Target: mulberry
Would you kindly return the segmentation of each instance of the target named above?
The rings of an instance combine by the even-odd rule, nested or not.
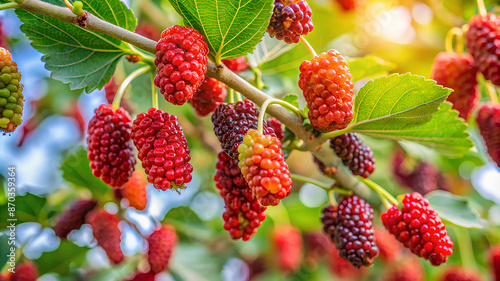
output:
[[[87,217],[87,221],[91,226],[93,230],[93,234],[99,246],[103,248],[111,262],[115,264],[122,262],[123,258],[123,253],[120,246],[121,240],[121,235],[120,230],[118,226],[118,219],[116,215],[109,214],[104,209],[92,211]]]
[[[150,236],[148,240],[149,245],[148,256],[148,260],[151,267],[151,271],[155,273],[159,273],[168,268],[169,261],[171,257],[173,251],[177,243],[177,236],[173,227],[169,225],[162,225],[161,228],[153,232]]]
[[[312,11],[308,4],[305,0],[275,0],[273,12],[270,23],[267,30],[270,36],[279,40],[284,40],[287,44],[298,43],[301,35],[306,35],[313,30],[314,27],[311,19]]]
[[[21,123],[24,103],[24,97],[22,93],[24,85],[20,84],[21,79],[21,75],[18,71],[17,64],[12,59],[12,57],[8,50],[0,47],[0,131],[7,133],[13,132]]]
[[[294,272],[299,268],[303,258],[303,242],[300,231],[294,227],[290,225],[282,225],[277,227],[276,227],[274,235],[274,242],[277,248],[277,252],[279,256],[279,262],[281,270],[288,272]]]
[[[346,134],[330,139],[330,146],[341,159],[344,165],[348,167],[354,175],[359,175],[367,179],[375,169],[375,159],[371,150],[370,147],[363,143],[358,137],[356,133],[346,133]]]
[[[217,80],[212,78],[206,77],[201,84],[196,90],[192,98],[188,101],[193,107],[198,116],[202,117],[207,115],[214,111],[222,102],[226,96],[227,92],[227,86],[223,83]]]
[[[73,203],[70,208],[61,214],[54,228],[55,234],[62,239],[66,238],[69,233],[73,230],[79,229],[85,222],[85,217],[91,210],[95,208],[97,202],[93,200],[80,200]]]
[[[146,179],[142,171],[134,171],[134,172],[130,180],[122,186],[121,191],[121,196],[128,200],[130,206],[138,210],[145,210],[147,203],[146,183]]]
[[[226,67],[228,67],[231,71],[236,72],[240,72],[249,68],[249,66],[244,56],[239,57],[234,59],[222,60],[222,61]]]
[[[493,161],[500,167],[500,104],[486,104],[481,107],[478,112],[476,120],[480,132],[485,142],[487,149],[487,151]]]

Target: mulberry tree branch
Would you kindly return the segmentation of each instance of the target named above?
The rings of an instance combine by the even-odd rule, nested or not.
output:
[[[316,136],[304,126],[300,118],[284,108],[278,105],[272,105],[268,107],[267,112],[282,122],[288,128],[300,139],[304,142],[303,148],[311,152],[317,158],[326,165],[338,167],[338,171],[334,174],[334,179],[341,185],[352,190],[359,196],[371,203],[376,202],[368,187],[347,169],[333,151],[326,146],[323,150],[322,147],[324,140],[321,136]],[[152,54],[156,53],[156,42],[140,35],[107,22],[87,12],[84,18],[77,16],[68,8],[54,5],[38,0],[24,0],[17,8],[46,15],[60,20],[80,26],[84,28],[102,33],[131,44]],[[207,64],[207,76],[218,80],[224,83],[229,87],[240,93],[255,103],[260,106],[271,97],[255,87],[242,78],[226,68],[218,69],[215,63],[209,61]]]

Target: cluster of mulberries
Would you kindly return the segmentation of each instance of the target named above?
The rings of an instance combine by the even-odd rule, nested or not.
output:
[[[149,248],[148,253],[148,259],[152,272],[157,273],[161,272],[167,268],[174,249],[177,244],[178,239],[175,230],[172,226],[168,225],[162,225],[159,229],[155,231],[149,236],[148,241]]]
[[[344,165],[348,167],[354,175],[359,175],[367,179],[375,169],[375,159],[371,150],[370,147],[363,143],[358,137],[356,133],[346,133],[346,134],[330,139],[330,146],[341,159]]]
[[[281,143],[276,136],[268,134],[261,134],[256,130],[250,129],[243,138],[243,142],[238,146],[239,157],[239,164],[242,173],[252,190],[262,205],[266,206],[279,204],[280,200],[284,198],[290,194],[292,186],[292,181],[287,163],[285,162],[281,148]]]
[[[424,258],[430,261],[432,265],[437,266],[446,262],[448,258],[452,253],[453,243],[448,235],[443,222],[434,209],[429,206],[429,201],[416,192],[404,195],[403,206],[401,210],[395,205],[381,215],[381,218],[384,225],[403,245],[411,250],[416,255]]]
[[[88,125],[88,135],[87,139],[88,157],[93,173],[95,177],[100,177],[102,181],[113,187],[118,188],[128,181],[132,175],[136,161],[132,148],[131,135],[132,120],[128,113],[122,108],[116,110],[110,105],[102,104],[95,111],[95,115],[90,121]]]
[[[73,230],[78,230],[85,222],[86,215],[96,206],[97,202],[93,200],[80,200],[73,203],[70,208],[63,212],[58,219],[56,224],[53,229],[54,229],[56,236],[57,236],[63,239]]]
[[[142,166],[148,176],[147,179],[151,183],[158,189],[165,190],[172,188],[176,190],[185,188],[185,184],[191,182],[193,167],[189,162],[191,158],[189,148],[182,129],[178,123],[176,116],[170,114],[154,108],[150,108],[147,113],[140,113],[134,121],[132,129],[132,137],[134,144],[139,151],[138,157],[142,162]]]
[[[271,37],[275,37],[279,40],[284,40],[287,44],[298,43],[301,35],[306,35],[313,30],[314,27],[311,19],[312,11],[308,4],[305,0],[275,0],[273,12],[267,31]]]
[[[331,50],[316,56],[310,61],[304,61],[300,67],[300,74],[299,87],[303,90],[303,94],[306,100],[309,111],[308,115],[313,128],[321,132],[328,132],[346,128],[353,118],[353,114],[352,110],[353,104],[353,88],[352,77],[348,67],[347,61],[335,50]]]
[[[100,210],[96,210],[89,213],[87,217],[87,221],[93,229],[93,234],[99,246],[103,248],[111,262],[115,264],[121,263],[124,257],[120,246],[121,240],[121,234],[120,230],[118,226],[119,220],[117,216],[110,214],[101,208]]]
[[[373,208],[366,202],[354,194],[348,197],[344,197],[338,206],[327,206],[323,209],[323,213],[321,219],[323,224],[324,232],[329,235],[338,250],[341,257],[349,262],[354,266],[358,268],[362,266],[371,266],[375,257],[380,253],[375,241],[372,221],[373,219]]]
[[[155,64],[157,67],[157,74],[154,80],[155,85],[160,88],[160,93],[164,95],[165,99],[175,105],[181,105],[188,101],[193,96],[194,92],[205,78],[208,48],[203,36],[197,31],[191,27],[179,26],[173,26],[162,32],[161,37],[156,46],[156,55]]]
[[[257,129],[259,111],[252,102],[247,99],[232,104],[221,104],[215,111],[211,118],[214,128],[214,132],[221,144],[222,149],[233,159],[238,159],[238,147],[241,143],[245,134],[246,134],[249,129]],[[274,131],[265,124],[264,125],[264,134],[269,134],[274,135]]]
[[[226,153],[222,151],[218,155],[218,161],[216,165],[217,171],[213,179],[216,183],[216,187],[220,190],[220,194],[224,201],[225,206],[225,210],[223,214],[224,224],[224,229],[228,231],[232,239],[236,240],[241,238],[244,242],[250,240],[257,231],[257,229],[262,223],[266,217],[265,212],[266,208],[260,204],[242,174],[237,161],[229,157]]]

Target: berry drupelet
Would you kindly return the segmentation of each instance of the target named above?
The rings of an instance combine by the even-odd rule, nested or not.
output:
[[[231,158],[222,150],[218,155],[218,161],[215,166],[217,170],[214,179],[216,186],[219,190],[225,204],[225,210],[223,214],[224,225],[224,229],[229,232],[232,239],[236,240],[241,238],[244,242],[250,240],[257,231],[257,229],[262,223],[266,217],[265,211],[267,208],[261,205],[245,180],[238,165],[238,161]]]
[[[90,166],[95,177],[101,177],[102,181],[115,188],[119,188],[129,180],[132,175],[136,161],[132,148],[131,135],[132,120],[130,116],[123,108],[113,109],[112,105],[102,104],[95,111],[95,116],[89,121],[88,128],[87,147],[88,151],[87,156],[90,161]]]
[[[395,205],[381,215],[382,222],[386,228],[392,234],[406,247],[410,249],[414,254],[430,261],[432,265],[437,266],[446,262],[448,258],[452,253],[453,243],[448,235],[443,222],[434,209],[429,206],[429,201],[416,192],[404,195],[402,211]]]
[[[337,207],[329,205],[325,207],[321,218],[323,225],[324,232],[329,235],[338,250],[341,257],[349,262],[354,266],[358,268],[362,266],[371,266],[375,257],[379,255],[379,250],[375,242],[373,227],[372,223],[373,217],[373,208],[366,202],[354,194],[348,197],[344,197]]]
[[[136,147],[139,151],[138,156],[147,175],[148,182],[152,183],[156,189],[165,190],[172,188],[178,191],[185,188],[185,184],[191,181],[193,168],[189,161],[191,160],[189,148],[182,129],[178,123],[176,116],[170,114],[154,108],[150,108],[147,113],[140,113],[134,121],[132,129],[132,138]]]
[[[207,61],[208,47],[202,35],[197,31],[191,27],[179,26],[175,25],[162,32],[161,37],[156,46],[156,58],[154,63],[157,67],[157,74],[154,80],[155,85],[160,88],[160,92],[165,98],[169,102],[176,105],[182,105],[191,98],[194,92],[203,80],[207,70],[206,65]]]
[[[352,110],[353,104],[353,88],[352,77],[348,67],[347,61],[335,50],[331,50],[316,56],[310,61],[304,61],[300,67],[300,79],[298,83],[306,100],[309,111],[308,116],[313,128],[323,133],[346,128],[353,118],[353,114]]]
[[[284,41],[289,44],[294,43],[298,43],[301,35],[306,35],[313,30],[314,27],[311,19],[312,11],[308,4],[305,0],[275,0],[273,12],[267,31],[271,37]]]
[[[346,134],[330,139],[330,146],[341,159],[344,165],[348,167],[354,175],[359,175],[367,179],[375,169],[375,159],[371,150],[370,147],[363,143],[358,137],[356,133],[346,133]]]

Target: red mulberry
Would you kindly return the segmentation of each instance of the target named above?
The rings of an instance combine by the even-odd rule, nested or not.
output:
[[[488,153],[493,161],[500,167],[500,104],[486,104],[481,107],[478,112],[476,120],[480,132],[482,136],[485,141]]]
[[[99,177],[106,183],[113,187],[118,188],[128,181],[132,175],[136,161],[133,153],[132,144],[130,141],[131,135],[131,119],[129,115],[125,110],[121,108],[114,110],[111,105],[102,104],[95,111],[95,115],[90,121],[88,127],[88,135],[87,139],[88,157],[94,176]]]
[[[267,120],[267,126],[273,129],[274,132],[279,140],[282,141],[284,137],[285,133],[282,122],[273,117],[272,117],[268,119]]]
[[[127,281],[155,281],[155,278],[156,274],[152,272],[147,272],[145,273],[141,272],[137,272],[131,278],[126,280]]]
[[[495,85],[500,86],[500,16],[489,12],[486,16],[476,15],[469,19],[469,28],[465,35],[467,49],[474,59],[475,63],[486,79],[491,81]]]
[[[0,47],[0,131],[7,133],[13,132],[21,123],[24,103],[24,97],[22,93],[24,85],[20,84],[21,79],[21,75],[18,71],[17,64],[12,59],[12,57],[8,50]]]
[[[281,270],[288,272],[294,272],[299,268],[303,258],[303,242],[300,231],[294,227],[290,225],[283,225],[276,227],[274,234],[274,242],[276,245],[279,258],[279,262]]]
[[[238,148],[239,156],[239,164],[242,173],[250,187],[259,200],[262,205],[266,206],[279,204],[280,200],[291,194],[292,182],[288,166],[283,157],[283,153],[281,149],[281,142],[274,136],[261,134],[256,130],[250,129],[243,139],[243,141]]]
[[[331,50],[315,57],[310,61],[304,61],[300,67],[300,75],[299,86],[303,91],[309,110],[308,114],[312,127],[321,132],[328,132],[346,128],[353,118],[353,114],[352,110],[353,104],[353,86],[351,73],[349,71],[347,61],[335,50]]]
[[[62,239],[66,238],[69,233],[73,230],[79,229],[85,222],[85,218],[88,212],[90,212],[96,205],[96,201],[92,200],[80,200],[73,203],[70,208],[61,214],[54,228],[55,234]]]
[[[329,235],[331,240],[335,243],[336,247],[339,251],[340,256],[349,262],[354,266],[358,268],[362,266],[371,266],[375,257],[380,253],[375,241],[372,222],[373,218],[373,208],[366,202],[355,195],[347,196],[339,203],[338,207],[331,206],[326,206],[323,210],[322,220],[325,233]]]
[[[367,179],[375,169],[375,159],[371,150],[370,147],[363,143],[358,137],[356,133],[346,133],[346,134],[330,139],[330,146],[342,160],[343,164],[347,166],[354,175],[359,175]]]
[[[225,212],[223,213],[224,225],[224,229],[228,231],[232,239],[236,240],[241,238],[244,242],[250,240],[257,231],[257,229],[262,223],[266,217],[265,210],[267,209],[260,204],[245,180],[238,165],[238,161],[231,158],[223,151],[218,154],[218,161],[216,165],[217,172],[214,177],[216,183],[216,187],[220,190],[220,194],[224,201],[225,205]]]
[[[211,118],[214,128],[214,132],[221,144],[222,149],[232,158],[236,160],[238,159],[238,147],[241,143],[245,134],[246,134],[249,129],[257,129],[259,110],[255,108],[254,104],[250,101],[246,99],[233,104],[221,104],[215,111]],[[264,123],[264,133],[274,135],[274,131]]]
[[[234,59],[222,60],[222,61],[226,67],[228,67],[231,71],[236,72],[240,72],[249,68],[249,66],[244,56],[239,57]]]
[[[123,259],[123,253],[120,246],[121,240],[121,235],[120,230],[118,226],[119,221],[116,215],[112,215],[101,209],[93,211],[87,216],[87,221],[91,226],[93,230],[93,234],[99,246],[101,246],[105,251],[108,257],[112,263],[116,264],[120,263]]]
[[[483,279],[481,275],[481,273],[476,270],[462,267],[454,266],[452,266],[447,268],[441,280],[444,281],[482,281]]]
[[[214,111],[222,102],[226,96],[227,92],[227,86],[223,83],[217,80],[212,78],[206,77],[201,84],[196,90],[192,98],[189,102],[193,107],[198,115],[202,117],[207,115]]]
[[[182,105],[191,98],[194,92],[204,79],[204,75],[206,72],[207,55],[209,50],[203,36],[197,31],[190,27],[178,26],[173,26],[162,32],[161,37],[156,46],[156,55],[155,64],[157,67],[157,74],[154,80],[155,85],[160,88],[160,92],[164,95],[165,99],[175,105]]]
[[[478,104],[480,96],[480,94],[477,88],[477,68],[474,64],[472,56],[464,54],[459,54],[451,52],[440,52],[435,59],[432,68],[431,79],[435,80],[440,85],[451,88],[455,90],[448,96],[447,100],[453,103],[453,108],[459,111],[461,117],[467,120],[470,114]]]
[[[267,31],[271,37],[284,41],[289,44],[294,43],[298,43],[301,35],[306,35],[313,30],[314,27],[311,19],[312,11],[308,4],[305,0],[275,0],[274,5],[273,14],[269,25]]]
[[[424,280],[425,274],[424,270],[421,263],[417,259],[412,256],[406,256],[402,261],[397,263],[392,266],[386,266],[385,271],[383,275],[383,281],[420,281]]]
[[[406,194],[403,200],[403,206],[401,211],[395,205],[381,215],[382,222],[389,231],[393,235],[416,255],[424,258],[430,261],[432,265],[437,266],[446,262],[448,257],[453,253],[452,249],[453,245],[448,235],[443,222],[434,209],[430,207],[427,199],[423,198],[421,194],[414,192],[410,194]]]
[[[402,248],[400,243],[386,230],[380,227],[375,227],[374,230],[375,241],[380,253],[380,258],[386,262],[393,262],[398,260],[402,252]]]
[[[140,113],[134,121],[132,131],[132,138],[136,147],[139,152],[138,157],[142,162],[142,166],[148,176],[147,179],[151,183],[158,189],[165,190],[172,188],[177,190],[186,188],[184,184],[189,183],[192,179],[191,175],[193,168],[189,162],[191,158],[189,148],[183,132],[175,116],[154,108],[150,108],[147,113]]]
[[[490,250],[490,258],[489,262],[492,269],[492,273],[494,277],[493,280],[496,281],[500,281],[500,246],[498,245],[493,247]]]
[[[159,273],[168,268],[169,261],[171,257],[173,251],[177,243],[177,236],[173,227],[169,225],[162,225],[161,228],[153,232],[150,236],[148,240],[149,245],[148,256],[148,260],[151,267],[151,271],[155,273]]]
[[[36,264],[30,261],[26,261],[16,266],[15,271],[15,273],[11,274],[10,277],[10,281],[34,281],[38,280],[39,275]]]

